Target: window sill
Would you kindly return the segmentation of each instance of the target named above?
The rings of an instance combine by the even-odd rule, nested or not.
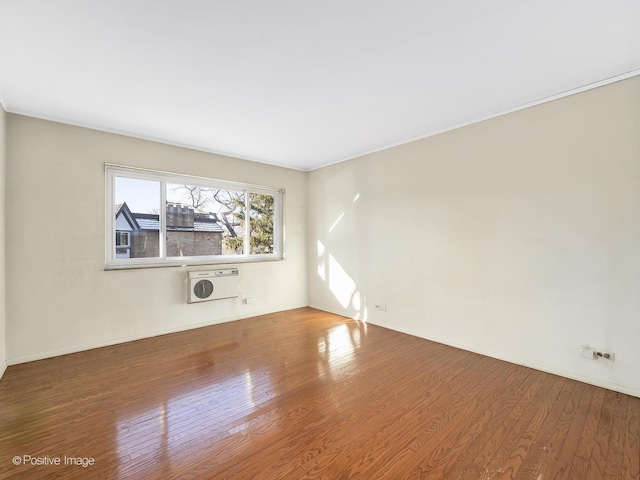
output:
[[[174,261],[172,260],[160,263],[127,263],[106,265],[103,271],[133,270],[157,268],[191,267],[206,266],[217,266],[243,264],[274,262],[279,262],[287,260],[283,257],[266,256],[262,256],[258,258],[253,258],[243,257],[235,258],[226,257],[217,261]]]

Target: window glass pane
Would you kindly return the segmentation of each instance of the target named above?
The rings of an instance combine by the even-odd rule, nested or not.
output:
[[[264,194],[250,193],[249,199],[250,217],[250,254],[270,254],[274,253],[274,211],[275,199],[273,195]]]
[[[167,224],[166,240],[168,257],[224,255],[242,255],[243,251],[245,192],[184,184],[167,183],[167,214],[166,212]]]
[[[114,200],[107,206],[108,218],[114,223],[113,230],[107,233],[107,267],[122,268],[174,265],[185,265],[261,261],[263,257],[282,258],[283,220],[281,214],[282,191],[269,187],[255,187],[234,182],[107,165],[107,197]]]
[[[113,233],[123,232],[126,236],[116,236],[116,245],[126,245],[131,248],[116,248],[116,258],[138,258],[159,257],[159,231],[160,223],[159,219],[160,203],[160,182],[126,177],[115,177],[115,189],[114,193],[115,205],[115,229]]]

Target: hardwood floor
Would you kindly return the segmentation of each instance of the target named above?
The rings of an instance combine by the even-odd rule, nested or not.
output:
[[[311,309],[305,308],[9,367],[0,383],[0,478],[71,478],[360,479],[640,479],[640,399]],[[64,465],[65,457],[85,459],[93,465]],[[62,465],[34,465],[29,462],[51,462],[58,458]]]

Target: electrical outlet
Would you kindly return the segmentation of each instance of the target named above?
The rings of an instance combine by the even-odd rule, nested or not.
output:
[[[607,360],[613,362],[614,360],[614,353],[602,350],[596,349],[588,345],[582,345],[580,348],[580,355],[585,358],[589,359],[598,360],[598,359]]]
[[[375,305],[375,309],[385,312],[387,311],[387,305]]]
[[[595,351],[596,356],[600,359],[608,360],[612,362],[614,361],[614,354],[610,352],[602,351]]]
[[[246,304],[254,304],[255,302],[255,298],[253,297],[247,297],[243,299],[243,303]]]

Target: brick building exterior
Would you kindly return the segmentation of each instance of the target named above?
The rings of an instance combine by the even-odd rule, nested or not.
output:
[[[168,204],[166,217],[167,225],[167,234],[166,245],[167,257],[219,255],[222,253],[222,239],[223,229],[218,223],[218,218],[214,213],[196,212],[193,208],[176,204]],[[159,257],[159,215],[138,213],[131,212],[126,203],[116,206],[116,258],[136,258]]]

